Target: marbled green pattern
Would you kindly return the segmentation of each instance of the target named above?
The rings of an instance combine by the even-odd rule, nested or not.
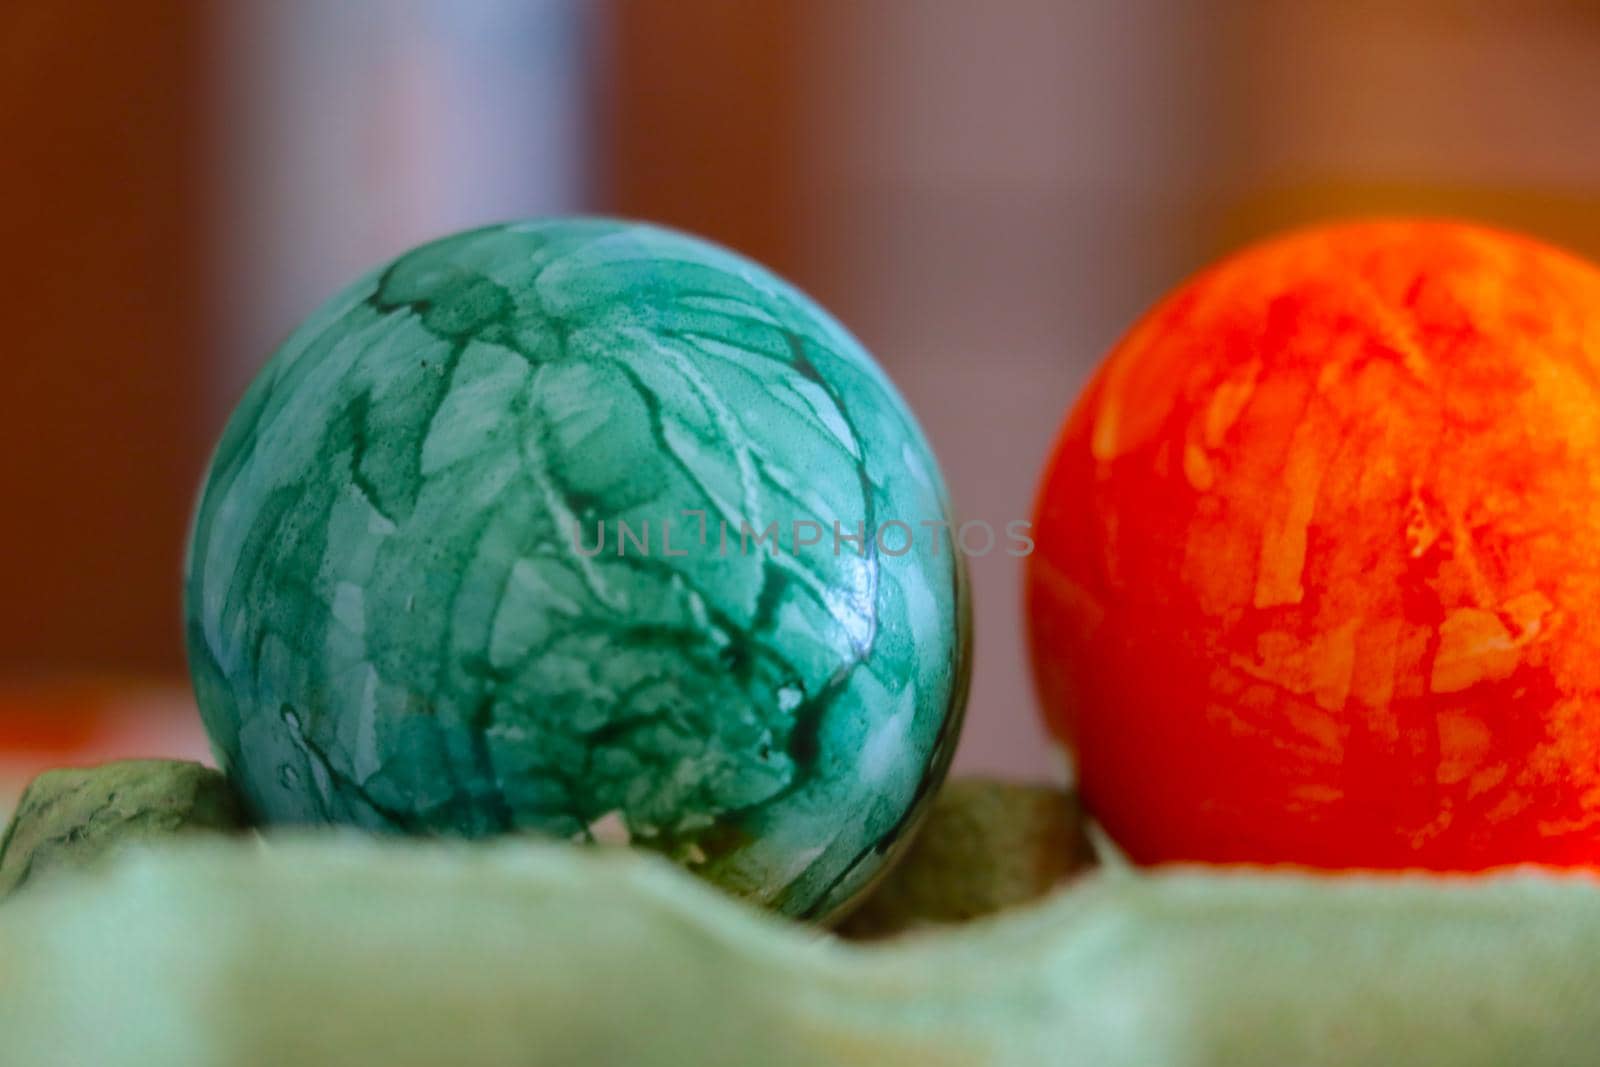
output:
[[[794,915],[827,916],[852,900],[902,841],[947,767],[965,700],[969,648],[965,574],[947,533],[918,525],[948,518],[948,502],[932,455],[904,404],[862,348],[824,312],[780,279],[721,248],[654,226],[579,218],[474,230],[424,246],[357,282],[314,314],[269,362],[230,421],[211,465],[191,535],[186,592],[188,645],[197,696],[217,754],[258,816],[274,823],[348,822],[376,829],[475,836],[522,829],[577,839],[621,837],[667,853],[724,887]],[[899,556],[832,538],[895,519],[916,530],[916,549]],[[738,544],[741,521],[758,531],[777,521],[781,551]],[[822,543],[795,552],[790,523],[822,523]],[[619,520],[651,537],[648,554],[615,537]],[[663,520],[672,524],[673,556],[659,543]],[[727,521],[731,542],[719,552],[717,521]]]

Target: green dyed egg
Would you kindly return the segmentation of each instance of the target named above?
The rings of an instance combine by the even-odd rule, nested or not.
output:
[[[965,568],[951,541],[947,497],[929,447],[894,389],[856,340],[805,296],[755,264],[696,238],[641,224],[575,218],[490,227],[429,243],[355,283],[310,317],[270,360],[234,414],[214,455],[194,522],[186,571],[187,642],[198,701],[217,755],[260,820],[270,823],[338,823],[410,833],[476,836],[523,830],[579,840],[622,840],[662,851],[729,890],[794,915],[827,917],[850,902],[902,843],[948,767],[966,695],[969,640]]]

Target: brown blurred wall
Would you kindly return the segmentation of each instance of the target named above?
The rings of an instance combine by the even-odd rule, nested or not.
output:
[[[720,241],[791,277],[801,269],[802,202],[801,127],[807,106],[804,38],[812,13],[801,0],[692,0],[617,0],[609,9],[610,40],[602,60],[607,106],[603,167],[609,178],[600,198],[605,211],[673,225]]]
[[[197,72],[203,4],[64,3],[59,0],[7,0],[0,35],[0,228],[7,254],[0,266],[0,321],[5,322],[6,369],[0,383],[0,678],[86,670],[162,674],[180,671],[179,555],[190,494],[203,458],[195,419],[204,282],[197,265]]]

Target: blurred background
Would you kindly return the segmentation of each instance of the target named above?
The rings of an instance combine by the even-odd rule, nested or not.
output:
[[[0,319],[6,330],[0,401],[0,801],[38,766],[131,754],[205,754],[185,688],[179,621],[179,563],[189,506],[209,449],[245,383],[298,320],[357,272],[450,229],[519,216],[587,210],[650,219],[701,232],[765,262],[809,290],[866,342],[905,393],[939,454],[960,514],[996,524],[1025,515],[1053,432],[1095,362],[1141,309],[1207,259],[1269,230],[1328,216],[1375,212],[1465,215],[1526,230],[1600,257],[1600,5],[1576,2],[1238,3],[1005,0],[177,0],[7,0],[0,24],[0,229]],[[1019,561],[999,553],[975,562],[978,665],[959,767],[1031,778],[1061,773],[1036,723],[1021,643]]]

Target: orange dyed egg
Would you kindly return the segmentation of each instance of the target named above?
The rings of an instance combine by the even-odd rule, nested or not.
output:
[[[1068,418],[1040,488],[1027,584],[1033,665],[1049,726],[1074,752],[1083,798],[1112,837],[1138,862],[1180,860],[1290,862],[1319,866],[1472,869],[1515,863],[1600,864],[1600,270],[1529,239],[1450,222],[1371,222],[1309,230],[1254,247],[1192,279],[1153,310],[1111,353]]]

